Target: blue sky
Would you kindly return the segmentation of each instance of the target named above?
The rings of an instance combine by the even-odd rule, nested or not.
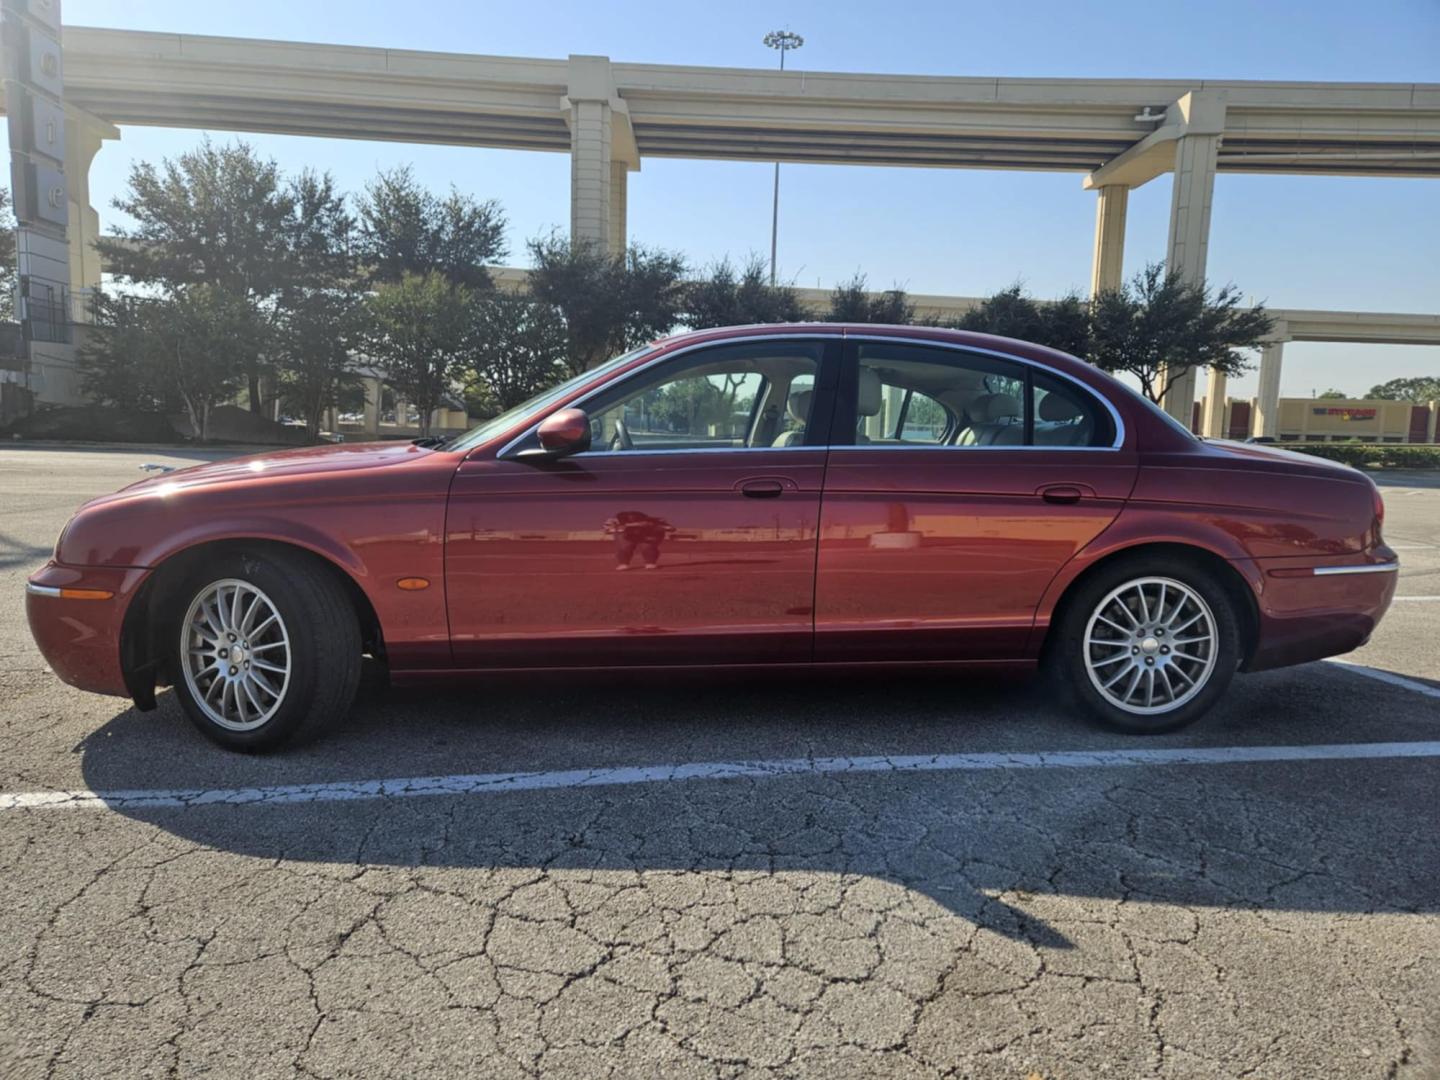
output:
[[[526,5],[437,0],[411,7],[378,0],[210,0],[65,0],[67,24],[544,57],[593,52],[626,61],[744,66],[770,66],[776,58],[758,40],[769,29],[789,26],[807,39],[789,65],[813,70],[1016,76],[1135,77],[1440,82],[1440,0],[1310,0],[1226,0],[1181,4],[1163,0],[1029,0],[1025,3],[804,3],[550,2]],[[1021,279],[1039,297],[1087,286],[1095,203],[1075,174],[786,166],[782,174],[780,269],[800,284],[829,286],[860,268],[876,286],[900,285],[917,292],[981,295]],[[1275,306],[1440,312],[1440,181],[1222,175],[1216,183],[1209,274]],[[565,155],[248,135],[247,139],[287,168],[325,167],[353,191],[378,169],[410,161],[426,183],[499,199],[510,218],[511,261],[522,262],[524,240],[568,221],[568,159]],[[630,179],[629,221],[632,240],[681,250],[695,263],[769,249],[769,165],[648,159]],[[1287,348],[1283,393],[1294,397],[1333,385],[1357,394],[1384,376],[1440,373],[1440,349],[1293,344]],[[110,205],[134,161],[173,156],[197,142],[199,132],[129,127],[97,157],[90,182],[103,223],[118,220]],[[1164,255],[1170,178],[1163,177],[1131,194],[1126,273]],[[1232,383],[1232,394],[1252,394],[1252,377]]]

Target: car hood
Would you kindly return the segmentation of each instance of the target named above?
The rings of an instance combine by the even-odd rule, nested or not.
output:
[[[231,485],[255,485],[281,478],[328,475],[386,468],[410,463],[436,452],[407,442],[344,444],[272,451],[205,463],[143,479],[97,501],[148,493],[164,487],[166,492]]]

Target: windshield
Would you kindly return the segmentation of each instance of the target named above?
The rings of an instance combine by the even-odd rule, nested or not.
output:
[[[528,414],[540,412],[561,399],[586,382],[596,379],[653,350],[655,345],[646,345],[609,360],[597,367],[577,375],[478,425],[444,447],[448,450],[467,450],[501,433],[518,422]]]

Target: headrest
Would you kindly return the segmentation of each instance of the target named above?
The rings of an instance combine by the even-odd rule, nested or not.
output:
[[[1007,394],[995,394],[989,396],[988,401],[983,402],[986,414],[985,419],[990,422],[995,422],[1018,418],[1021,412],[1021,404],[1018,398]]]
[[[797,422],[802,424],[806,423],[810,410],[813,389],[806,388],[794,391],[789,396],[787,402],[787,410],[791,418]]]
[[[872,369],[862,367],[859,371],[857,410],[860,416],[874,416],[880,413],[882,405],[882,384],[879,375]]]
[[[1038,415],[1041,420],[1055,422],[1063,422],[1075,420],[1083,414],[1082,408],[1070,398],[1052,392],[1046,394],[1039,404]]]

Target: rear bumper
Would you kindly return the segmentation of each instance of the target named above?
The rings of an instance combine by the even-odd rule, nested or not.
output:
[[[120,649],[123,621],[130,602],[150,571],[142,568],[69,567],[51,562],[31,576],[27,582],[26,611],[32,635],[47,663],[63,681],[86,691],[128,697]],[[94,598],[75,599],[61,592],[79,590],[94,594]]]
[[[1303,663],[1351,651],[1367,641],[1389,607],[1397,587],[1398,561],[1394,552],[1381,545],[1362,555],[1323,560],[1267,559],[1255,560],[1263,579],[1258,593],[1259,623],[1256,647],[1245,670],[1255,671]]]

